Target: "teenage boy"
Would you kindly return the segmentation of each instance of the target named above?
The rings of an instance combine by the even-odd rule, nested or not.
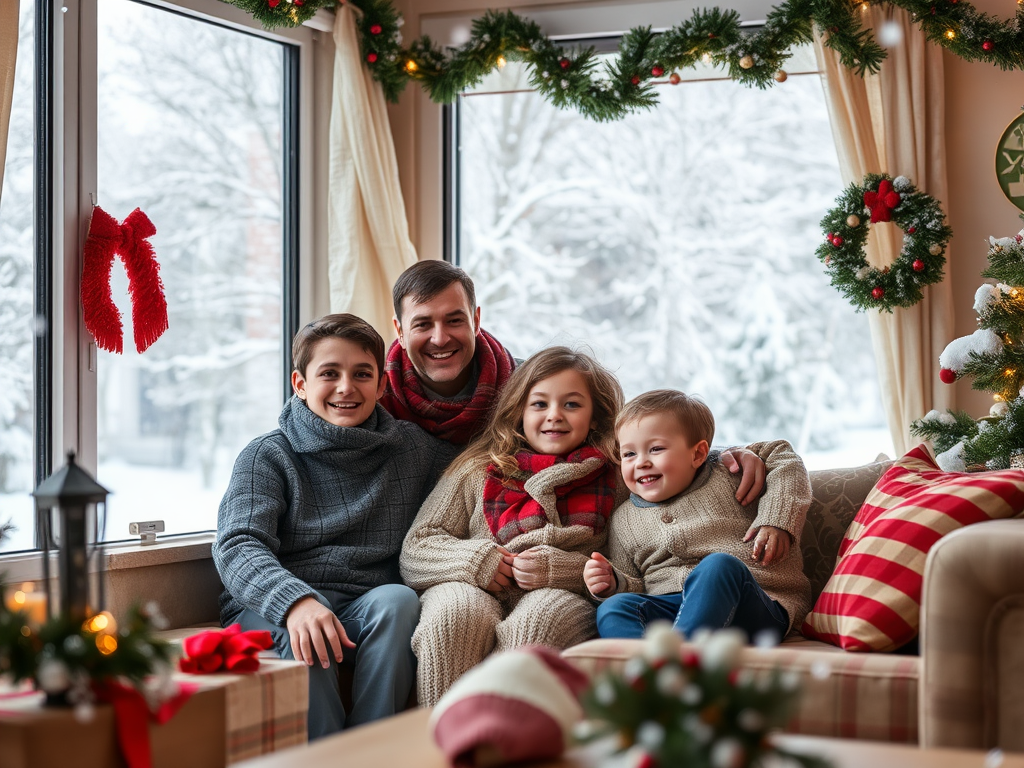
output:
[[[656,390],[634,399],[623,408],[616,423],[623,478],[632,495],[609,518],[608,559],[595,552],[584,568],[584,580],[593,597],[606,600],[598,607],[597,624],[601,637],[641,637],[651,620],[668,620],[687,637],[700,628],[717,629],[733,626],[743,629],[751,640],[768,631],[779,642],[810,608],[810,584],[803,572],[799,539],[811,497],[809,478],[800,458],[784,440],[751,445],[768,469],[765,492],[756,505],[747,508],[735,501],[736,480],[708,450],[714,433],[714,418],[709,408],[698,398],[673,390]]]
[[[416,671],[410,640],[420,615],[417,594],[401,583],[397,559],[405,535],[420,506],[455,451],[410,422],[397,420],[376,404],[383,390],[384,341],[368,323],[350,314],[334,314],[306,325],[293,341],[293,394],[281,412],[278,429],[253,440],[237,458],[229,486],[220,506],[213,558],[226,589],[221,598],[222,623],[269,631],[282,658],[295,658],[309,665],[309,738],[313,739],[398,712],[406,705]],[[346,657],[354,660],[352,712],[346,713],[342,706],[336,665]]]
[[[380,404],[396,418],[413,421],[431,434],[456,446],[463,446],[481,430],[491,407],[515,366],[515,360],[504,346],[480,327],[481,308],[476,304],[474,283],[465,271],[445,261],[423,260],[410,267],[401,274],[393,286],[394,326],[399,338],[390,346],[385,367],[387,382]],[[757,498],[764,485],[764,463],[753,453],[742,448],[733,448],[721,453],[721,462],[732,473],[742,472],[736,498],[747,505]]]

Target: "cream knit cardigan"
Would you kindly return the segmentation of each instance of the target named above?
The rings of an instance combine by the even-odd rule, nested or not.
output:
[[[484,470],[465,468],[444,476],[422,506],[404,542],[400,558],[401,578],[411,587],[421,592],[421,620],[412,641],[418,660],[418,692],[420,705],[432,705],[460,675],[495,650],[508,650],[528,643],[564,648],[595,636],[594,608],[581,575],[591,553],[605,546],[608,527],[597,533],[587,525],[562,526],[556,507],[554,489],[587,475],[600,465],[601,459],[591,458],[579,463],[560,463],[535,474],[525,483],[525,490],[543,507],[548,521],[544,526],[513,538],[504,548],[516,554],[531,548],[542,554],[547,573],[546,587],[528,591],[515,585],[495,596],[485,590],[496,572],[502,556],[483,515]],[[620,484],[615,503],[620,503],[627,495]]]
[[[618,591],[662,595],[681,592],[687,576],[704,557],[717,551],[732,554],[748,566],[759,585],[788,611],[790,627],[799,626],[810,607],[810,583],[803,571],[800,537],[811,499],[810,481],[802,461],[787,441],[772,441],[746,446],[764,461],[766,470],[765,490],[757,501],[744,508],[735,498],[740,476],[732,474],[714,458],[705,464],[685,491],[661,504],[648,505],[631,498],[613,512],[609,534],[609,557],[616,571]],[[785,559],[766,566],[751,559],[753,543],[742,540],[750,526],[772,526],[788,531],[794,540]]]

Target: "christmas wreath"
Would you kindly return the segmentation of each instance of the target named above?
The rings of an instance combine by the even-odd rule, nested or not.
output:
[[[815,252],[825,266],[832,285],[851,301],[858,310],[877,309],[891,312],[893,307],[911,307],[923,298],[921,287],[942,281],[946,246],[952,234],[937,200],[916,189],[909,179],[901,175],[894,179],[885,174],[868,174],[861,185],[851,184],[820,222],[825,234],[825,240]],[[901,250],[891,265],[881,269],[868,265],[864,251],[870,223],[891,222],[904,232]]]

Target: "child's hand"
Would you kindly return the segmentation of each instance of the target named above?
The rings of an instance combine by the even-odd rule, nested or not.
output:
[[[753,538],[754,542],[751,557],[755,561],[759,561],[766,566],[783,560],[787,556],[792,540],[791,535],[785,530],[771,526],[751,526],[742,540],[746,542]]]
[[[765,484],[765,465],[763,460],[756,454],[742,447],[735,447],[723,451],[720,456],[721,463],[732,473],[742,472],[736,498],[740,504],[746,506],[758,498]]]
[[[513,562],[517,556],[500,546],[495,548],[502,553],[502,557],[494,574],[486,590],[493,593],[497,593],[506,589],[514,582],[513,571]]]
[[[596,597],[607,597],[616,589],[616,579],[612,565],[605,557],[598,552],[594,552],[586,564],[583,573],[584,581],[591,594]]]
[[[522,589],[527,590],[539,589],[548,586],[548,561],[544,553],[534,547],[517,554],[514,559],[512,570],[515,581]]]
[[[353,648],[357,647],[348,637],[340,621],[331,609],[326,607],[313,597],[309,596],[301,599],[292,605],[286,616],[286,627],[288,631],[292,652],[296,660],[304,662],[310,667],[318,658],[323,668],[329,668],[331,655],[339,664],[343,658],[342,646]]]

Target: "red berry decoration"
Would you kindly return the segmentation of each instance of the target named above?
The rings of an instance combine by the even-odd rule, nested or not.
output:
[[[908,234],[914,234],[916,231],[916,227],[912,226],[906,230]]]
[[[940,379],[943,383],[950,384],[954,383],[957,379],[957,375],[953,370],[949,369],[941,369],[939,375]]]
[[[372,64],[376,62],[378,57],[376,53],[371,52],[366,55],[366,59],[368,63]]]
[[[672,85],[678,85],[681,81],[681,76],[675,72],[670,75],[669,80]]]
[[[844,241],[842,237],[836,234],[832,239],[832,244],[836,247],[840,247],[843,245]]]
[[[834,236],[834,233],[830,232],[829,231],[826,235],[826,241],[831,242]]]
[[[657,764],[654,758],[650,753],[644,752],[636,763],[636,768],[655,768]]]
[[[570,65],[570,61],[566,58],[562,58],[559,63],[562,69],[567,69]]]
[[[661,77],[664,73],[664,69],[660,66],[653,66],[651,72],[654,77]]]
[[[635,75],[631,77],[631,82],[634,86],[639,84],[640,82],[640,77]]]
[[[280,1],[281,0],[268,0],[268,4],[270,8],[275,8],[279,5]]]
[[[987,40],[983,42],[982,47],[984,51],[989,52],[994,49],[994,43]]]
[[[304,5],[304,0],[293,0],[293,4],[298,7],[300,7]]]
[[[1016,234],[1015,239],[1017,243],[1021,243],[1024,238],[1021,234]]]
[[[876,300],[880,300],[884,295],[884,289],[880,287],[875,287],[871,293],[872,297]]]
[[[923,261],[919,259],[915,259],[912,265],[913,270],[917,272],[921,272],[925,269],[925,265]]]
[[[370,33],[373,35],[380,35],[382,32],[382,26],[378,24],[373,24],[370,28]]]

